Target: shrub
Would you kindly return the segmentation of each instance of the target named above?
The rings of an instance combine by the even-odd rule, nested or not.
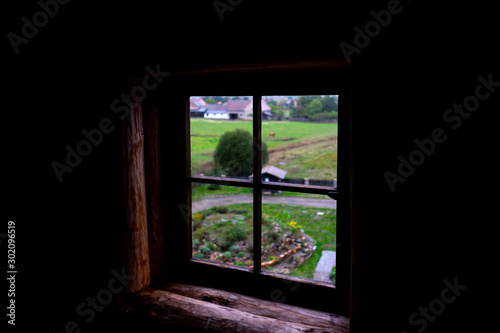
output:
[[[232,257],[232,253],[229,251],[227,251],[223,253],[223,256],[227,258],[231,258]]]
[[[205,255],[199,252],[198,252],[194,254],[194,258],[199,259],[204,259],[205,256],[203,256]]]
[[[200,243],[201,242],[197,239],[196,238],[193,242],[193,245],[198,246]]]
[[[309,116],[310,119],[315,119],[313,120],[320,119],[331,119],[338,118],[338,113],[335,111],[331,111],[333,112],[322,112]]]
[[[229,247],[229,251],[236,253],[239,251],[240,247],[239,245],[233,245]]]
[[[247,232],[237,227],[231,227],[225,232],[225,236],[228,241],[234,241],[232,242],[243,240],[247,238]]]
[[[247,177],[252,173],[253,163],[253,138],[250,132],[240,129],[235,129],[237,130],[226,132],[220,137],[219,142],[214,153],[214,160],[215,166],[223,170],[226,175],[233,176],[240,176]],[[268,155],[267,146],[263,141],[262,146],[262,164],[265,165],[268,160]]]
[[[210,248],[208,246],[204,245],[200,247],[200,251],[204,253],[210,252]]]
[[[248,211],[247,210],[239,209],[235,209],[231,211],[231,213],[238,214],[248,214]]]
[[[199,229],[195,229],[197,230],[193,232],[193,237],[196,239],[201,239],[205,236],[205,232],[204,229],[206,228],[197,228]]]
[[[243,252],[239,252],[238,255],[238,257],[242,258],[245,257],[245,253]]]
[[[193,229],[198,229],[202,224],[203,218],[203,214],[201,213],[194,213],[192,217],[193,225]]]
[[[218,190],[221,188],[220,185],[216,184],[210,184],[207,186],[207,190],[213,191]]]
[[[213,207],[210,209],[214,212],[216,212],[220,214],[224,214],[228,213],[228,211],[227,207],[223,206],[215,206],[217,207]]]

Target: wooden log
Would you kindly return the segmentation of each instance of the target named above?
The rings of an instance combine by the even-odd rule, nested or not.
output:
[[[129,116],[123,120],[123,142],[122,147],[124,162],[124,187],[126,211],[126,228],[124,237],[125,241],[125,265],[127,274],[134,277],[127,283],[127,292],[132,293],[148,287],[150,280],[148,238],[147,217],[145,183],[144,166],[144,148],[142,116],[142,105],[136,101],[130,101],[128,104],[130,111]]]
[[[159,286],[164,290],[177,294],[243,311],[253,314],[288,322],[294,322],[325,328],[336,328],[338,332],[349,332],[349,318],[342,316],[280,303],[270,301],[210,288],[176,283],[169,283]]]
[[[323,328],[261,316],[215,304],[198,300],[166,291],[148,288],[136,294],[127,296],[122,305],[122,310],[130,317],[145,324],[163,326],[168,329],[169,325],[175,325],[213,332],[261,333],[265,332],[274,333],[298,333],[302,332],[317,333],[341,333],[349,331],[333,327],[329,328]]]
[[[149,252],[151,276],[152,281],[158,281],[161,277],[163,269],[164,255],[164,241],[161,198],[161,155],[160,142],[159,119],[159,111],[156,103],[145,103],[148,107],[144,111],[144,145],[146,189],[147,199],[148,236],[149,244]]]

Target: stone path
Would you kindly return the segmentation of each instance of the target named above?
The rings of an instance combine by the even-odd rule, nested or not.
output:
[[[322,255],[316,267],[314,275],[314,280],[324,281],[326,282],[330,282],[329,276],[332,270],[336,265],[336,252],[334,251],[323,250]]]
[[[336,201],[329,198],[322,199],[314,198],[291,197],[279,196],[264,196],[262,198],[262,203],[276,203],[300,206],[308,206],[320,208],[329,208],[336,209]],[[192,203],[192,212],[195,213],[202,210],[208,209],[214,206],[223,206],[238,203],[249,203],[253,202],[253,195],[242,194],[238,195],[221,196],[197,200]]]

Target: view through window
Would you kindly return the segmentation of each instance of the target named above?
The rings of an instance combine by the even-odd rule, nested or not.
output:
[[[337,178],[337,127],[338,95],[315,95],[311,96],[263,96],[260,102],[262,150],[255,152],[253,96],[190,96],[190,127],[192,191],[192,258],[237,266],[251,271],[258,260],[261,270],[322,281],[335,284],[336,238],[336,201],[326,195],[325,189],[335,190]],[[261,210],[258,221],[261,227],[254,230],[254,157],[256,153],[260,154],[262,162],[261,176],[262,182]],[[234,186],[222,185],[220,179],[241,181]],[[260,258],[255,258],[254,245],[260,244]],[[278,188],[272,185],[288,184],[294,188]],[[260,231],[260,242],[254,240],[255,230]],[[196,181],[196,177],[209,177],[209,181]]]

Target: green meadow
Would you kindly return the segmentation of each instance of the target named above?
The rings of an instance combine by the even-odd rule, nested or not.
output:
[[[269,150],[269,160],[267,165],[273,165],[287,171],[287,178],[336,179],[337,163],[337,123],[315,123],[280,121],[262,121],[262,137]],[[243,120],[219,120],[191,119],[191,150],[192,174],[208,173],[213,166],[213,158],[210,154],[215,151],[220,137],[223,133],[237,129],[243,129],[252,133],[252,122]]]

